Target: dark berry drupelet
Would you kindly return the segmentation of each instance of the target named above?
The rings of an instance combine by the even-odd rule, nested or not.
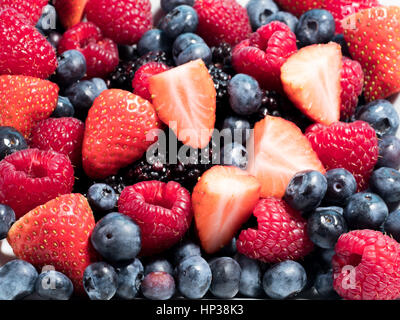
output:
[[[232,55],[232,47],[227,43],[223,42],[218,46],[211,47],[212,57],[213,64],[217,66],[223,70],[225,72],[231,75],[235,72],[234,71],[231,63]]]
[[[211,65],[209,69],[209,72],[212,78],[217,94],[217,103],[226,99],[228,94],[228,85],[231,78],[231,76],[215,65]]]

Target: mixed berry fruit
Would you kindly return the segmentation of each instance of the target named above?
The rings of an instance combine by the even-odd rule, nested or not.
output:
[[[400,141],[396,136],[400,120],[390,98],[400,91],[400,40],[399,36],[400,6],[380,6],[378,1],[250,0],[245,8],[235,0],[160,0],[160,21],[153,21],[150,0],[0,0],[0,240],[8,241],[16,258],[0,267],[0,299],[42,299],[65,300],[73,298],[100,300],[145,298],[153,300],[250,297],[280,299],[297,297],[317,299],[399,299],[400,293]],[[45,24],[50,14],[55,26]]]

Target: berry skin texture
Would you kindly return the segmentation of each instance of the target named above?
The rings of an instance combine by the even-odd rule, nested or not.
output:
[[[14,212],[12,208],[6,205],[0,204],[0,240],[5,239],[9,230],[14,223],[16,219],[16,217]]]
[[[215,297],[225,299],[231,299],[235,297],[239,291],[239,287],[241,276],[241,268],[238,262],[233,259],[229,257],[221,257],[212,259],[209,263],[212,274],[212,280],[210,288],[210,291]]]
[[[135,298],[138,294],[140,289],[140,285],[142,280],[144,276],[144,269],[142,264],[139,259],[135,259],[132,263],[126,266],[117,269],[118,281],[118,288],[116,294],[119,298],[127,300],[131,300]]]
[[[197,12],[199,20],[199,24],[196,32],[206,41],[209,46],[216,46],[224,42],[225,42],[231,45],[235,45],[246,38],[251,32],[251,28],[246,9],[237,3],[236,0],[197,0],[193,7]]]
[[[57,11],[58,16],[62,25],[63,25],[65,29],[69,29],[80,22],[83,16],[85,7],[88,0],[54,0],[53,3]]]
[[[74,285],[75,290],[78,294],[83,292],[82,278],[85,268],[97,258],[94,251],[90,246],[90,235],[95,225],[94,217],[87,201],[81,194],[67,194],[56,198],[40,206],[29,212],[22,218],[17,221],[11,228],[7,239],[17,257],[33,264],[36,268],[40,269],[44,266],[52,266],[58,271],[64,274],[70,278]]]
[[[326,172],[327,186],[327,191],[325,195],[324,202],[333,205],[337,205],[339,206],[344,205],[349,197],[356,193],[357,187],[357,183],[354,177],[348,170],[341,168],[331,169]]]
[[[38,278],[36,282],[35,289],[38,295],[42,298],[49,300],[69,300],[73,293],[73,285],[70,279],[63,274],[57,271],[50,270],[41,273]],[[52,283],[55,286],[51,286]]]
[[[332,263],[334,274],[334,288],[341,297],[348,300],[392,300],[400,297],[400,263],[399,265],[400,244],[393,239],[377,231],[367,230],[357,230],[341,235],[335,248],[335,254],[333,258]],[[349,274],[349,265],[354,267]]]
[[[383,137],[379,141],[379,155],[377,165],[377,167],[388,167],[396,169],[400,169],[400,141],[397,137],[388,135]]]
[[[23,150],[28,148],[26,141],[22,135],[15,128],[7,126],[0,126],[0,161],[4,159],[8,155],[20,150]]]
[[[11,8],[0,11],[0,46],[2,49],[0,52],[0,74],[11,74],[31,76],[46,79],[56,70],[57,62],[55,51],[51,44],[21,15]]]
[[[181,34],[189,32],[195,32],[197,28],[198,24],[198,17],[196,12],[191,6],[185,5],[181,5],[176,7],[172,10],[164,17],[162,19],[159,24],[159,27],[169,38],[174,39],[178,37]]]
[[[263,25],[267,24],[266,19],[280,10],[273,0],[251,0],[247,3],[246,8],[252,28],[255,31]]]
[[[0,162],[0,203],[10,206],[15,212],[18,219],[30,210],[60,195],[70,193],[72,190],[74,182],[74,171],[70,161],[66,156],[53,151],[43,151],[36,149],[26,149],[15,153],[7,157]]]
[[[35,26],[39,19],[42,13],[43,8],[48,4],[48,0],[28,0],[30,1],[24,0],[0,0],[0,9],[5,8],[11,8],[20,14],[25,16],[25,17],[31,24],[31,25]]]
[[[141,255],[149,255],[161,252],[171,247],[181,239],[188,229],[191,223],[193,215],[191,205],[190,193],[178,183],[172,181],[167,183],[156,181],[147,181],[138,183],[123,190],[118,201],[118,206],[119,212],[128,216],[140,226],[142,237],[142,246]]]
[[[168,300],[174,295],[175,291],[175,282],[173,277],[169,274],[165,272],[152,272],[145,276],[141,284],[141,290],[144,297],[151,300]]]
[[[60,118],[49,118],[41,121],[33,128],[30,141],[30,147],[42,150],[52,150],[65,155],[69,157],[73,166],[79,167],[81,164],[81,153],[84,130],[84,123],[75,118],[69,117],[64,117]]]
[[[87,267],[84,272],[83,278],[83,282],[84,288],[87,294],[91,300],[110,300],[115,294],[117,290],[118,281],[118,277],[116,272],[114,268],[110,265],[104,262],[95,262]]]
[[[299,213],[291,208],[282,200],[271,197],[259,200],[252,214],[257,218],[258,225],[256,229],[250,228],[241,232],[237,241],[237,248],[239,253],[243,254],[252,259],[256,259],[263,262],[272,263],[290,259],[295,260],[301,259],[313,250],[313,245],[307,235],[306,226],[306,222]]]
[[[365,190],[368,186],[369,178],[378,159],[378,140],[374,130],[368,123],[361,121],[356,121],[352,123],[335,122],[329,126],[318,124],[311,125],[307,130],[306,135],[311,143],[312,147],[327,170],[338,168],[343,168],[352,173],[356,180],[358,186],[357,191]]]
[[[277,90],[283,91],[280,77],[281,73],[281,67],[290,56],[297,51],[296,41],[296,37],[287,25],[281,22],[274,21],[260,28],[255,32],[250,35],[248,39],[242,41],[233,49],[232,56],[232,64],[235,70],[239,73],[245,73],[255,78],[264,89]]]
[[[126,0],[122,1],[118,0],[89,0],[85,10],[88,21],[93,22],[101,28],[104,35],[119,44],[127,44],[129,45],[138,42],[142,35],[152,27],[152,20],[151,5],[149,0]]]
[[[88,177],[101,179],[116,174],[119,169],[139,159],[147,149],[156,139],[154,133],[155,129],[159,129],[160,123],[154,110],[152,104],[142,98],[124,90],[114,89],[110,89],[102,92],[96,99],[93,105],[90,109],[86,120],[84,137],[82,149],[83,167]]]
[[[236,74],[229,82],[228,87],[229,99],[231,108],[236,114],[243,115],[250,115],[256,113],[259,108],[260,108],[262,100],[262,93],[258,83],[254,78],[245,74]]]

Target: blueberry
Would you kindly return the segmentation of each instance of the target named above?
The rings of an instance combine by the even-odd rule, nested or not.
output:
[[[345,39],[343,34],[335,34],[335,35],[332,39],[332,41],[338,43],[341,47],[342,55],[345,56],[350,57],[350,55],[348,45]]]
[[[144,277],[143,266],[139,259],[135,259],[132,263],[126,266],[117,269],[118,283],[118,288],[116,294],[119,298],[127,300],[132,300],[138,295],[140,288],[141,283]]]
[[[321,264],[321,265],[324,269],[328,270],[332,269],[332,261],[333,257],[335,254],[336,253],[334,249],[320,249],[319,252],[319,257]]]
[[[129,45],[125,45],[119,44],[118,47],[119,56],[120,60],[127,61],[137,60],[139,57],[140,56],[138,52],[137,44]]]
[[[57,15],[55,7],[49,4],[47,4],[43,9],[40,17],[35,27],[43,34],[45,35],[52,31],[52,30],[56,29],[56,23]]]
[[[241,268],[238,262],[233,259],[229,257],[218,257],[209,262],[209,263],[212,274],[212,280],[210,288],[210,292],[217,298],[230,299],[236,296],[239,291],[239,287],[241,278]]]
[[[260,263],[256,260],[251,259],[241,254],[236,254],[235,259],[239,264],[241,268],[241,274],[239,288],[239,293],[247,297],[255,298],[259,297],[263,294],[262,279],[262,273]]]
[[[248,161],[248,154],[246,148],[241,144],[234,142],[234,143],[226,145],[225,145],[221,151],[221,164],[224,165],[231,166],[235,166],[240,168],[244,170],[246,169]]]
[[[262,99],[262,92],[257,81],[252,77],[248,75],[244,74],[236,74],[230,81],[228,87],[229,100],[231,108],[236,113],[240,115],[249,115],[253,114],[257,112],[261,105]]]
[[[117,274],[112,266],[104,262],[97,262],[88,266],[85,270],[83,276],[83,285],[86,292],[91,300],[110,300],[115,294],[117,290],[118,284],[118,278]]]
[[[161,7],[163,11],[167,13],[171,11],[173,9],[178,6],[183,5],[193,6],[195,1],[196,0],[161,0]]]
[[[176,65],[181,65],[193,60],[202,59],[206,65],[210,64],[212,60],[212,53],[210,48],[204,43],[196,43],[189,46],[184,50],[180,53],[176,60]]]
[[[27,143],[22,134],[13,127],[5,126],[0,126],[0,160],[4,159],[8,155],[9,155],[17,151],[23,150],[28,148]]]
[[[376,165],[378,167],[388,167],[396,169],[400,169],[400,140],[396,136],[386,135],[378,140],[379,148],[379,154],[378,161]]]
[[[333,287],[333,280],[334,276],[332,271],[325,272],[327,273],[320,272],[317,274],[314,283],[314,287],[318,295],[318,298],[323,299],[338,299],[340,298],[338,294],[336,292]]]
[[[327,181],[324,175],[317,171],[303,171],[295,174],[289,183],[287,187],[285,192],[284,199],[293,209],[304,212],[310,211],[318,207],[325,195],[327,188]]]
[[[277,12],[272,14],[266,19],[266,24],[268,24],[273,21],[278,21],[283,23],[287,25],[293,33],[294,33],[298,24],[298,20],[295,16],[288,12],[280,11]]]
[[[84,77],[86,73],[86,60],[84,55],[80,52],[76,50],[69,50],[62,53],[58,58],[58,65],[56,71],[55,77],[55,81],[60,85],[66,87],[71,85]]]
[[[226,118],[225,117],[222,127],[221,131],[226,129],[230,130],[232,139],[232,141],[237,142],[244,145],[249,137],[250,135],[250,127],[251,129],[250,123],[247,119],[236,116],[230,116]]]
[[[346,233],[348,230],[346,222],[342,214],[338,213],[338,211],[343,211],[343,209],[337,206],[337,210],[332,209],[332,207],[327,208],[317,208],[309,217],[307,223],[307,232],[310,239],[314,244],[320,247],[325,249],[334,248],[337,241],[341,234]]]
[[[172,53],[175,63],[177,63],[179,55],[192,44],[196,44],[200,43],[205,44],[204,40],[199,36],[193,33],[183,33],[176,38],[173,44]]]
[[[197,28],[198,24],[198,17],[197,13],[191,6],[185,5],[179,5],[171,10],[161,21],[159,25],[160,29],[164,31],[168,37],[174,39],[181,34],[188,32],[195,32]]]
[[[325,203],[333,205],[345,205],[348,198],[352,195],[356,193],[357,189],[357,183],[354,177],[348,170],[341,168],[333,169],[327,171],[326,175],[327,183],[327,189],[324,200]]]
[[[16,218],[15,214],[12,208],[6,205],[0,204],[0,240],[5,239],[7,236],[9,230],[14,222],[15,222]]]
[[[253,31],[257,30],[260,26],[267,24],[266,19],[274,13],[278,12],[279,9],[275,2],[271,0],[250,0],[247,4],[246,8]]]
[[[194,256],[201,256],[201,251],[199,246],[193,242],[189,240],[184,240],[176,245],[173,249],[172,253],[173,255],[173,261],[175,265],[177,265],[183,260],[189,257]]]
[[[152,272],[145,276],[141,284],[141,291],[144,297],[148,299],[155,300],[168,300],[174,295],[175,291],[175,282],[173,277],[169,273],[163,272]]]
[[[35,289],[37,294],[41,297],[45,299],[52,300],[69,300],[73,293],[74,288],[72,283],[70,279],[62,273],[54,270],[49,270],[41,273],[38,278],[36,282]]]
[[[29,263],[22,260],[13,260],[3,265],[0,269],[0,300],[18,300],[23,298],[33,293],[38,274],[35,268]]]
[[[396,210],[396,211],[391,212],[388,216],[383,226],[385,232],[392,236],[396,241],[400,242],[400,210]]]
[[[350,229],[371,229],[375,230],[379,229],[387,217],[388,215],[388,209],[385,203],[382,198],[375,194],[367,192],[363,192],[352,195],[348,200],[348,202],[344,210],[344,217]]]
[[[146,264],[145,267],[144,273],[146,275],[152,272],[166,272],[172,275],[175,273],[171,264],[168,260],[161,258],[155,258]]]
[[[113,188],[107,184],[101,183],[95,183],[88,189],[87,196],[89,203],[94,211],[106,212],[112,210],[116,207],[117,201],[117,196]]]
[[[372,191],[376,193],[388,204],[395,203],[400,201],[400,173],[398,170],[391,168],[383,167],[378,169],[373,172],[370,178],[370,187]]]
[[[47,41],[56,49],[57,49],[62,37],[62,34],[56,31],[51,31],[47,37]]]
[[[325,43],[329,42],[333,37],[335,33],[335,21],[332,15],[329,11],[321,9],[314,9],[304,13],[300,18],[296,28],[296,36],[301,46],[307,46],[312,44]]]
[[[138,43],[137,47],[139,55],[142,56],[150,52],[160,51],[167,52],[171,52],[172,43],[170,38],[166,35],[164,31],[157,29],[151,29],[143,35]]]
[[[290,297],[292,297],[303,290],[307,282],[307,277],[305,269],[298,263],[294,261],[288,260],[283,262],[276,264],[266,271],[263,277],[263,287],[265,292],[270,298],[277,299],[284,299]]]
[[[177,267],[176,274],[177,282],[177,286],[180,293],[185,297],[189,299],[201,299],[207,292],[211,284],[212,275],[210,267],[207,262],[200,255],[196,255],[187,258],[181,261]]]
[[[130,218],[128,216],[115,212],[108,214],[98,222],[93,230],[91,237],[91,242],[93,246],[103,258],[113,263],[120,264],[125,264],[133,261],[141,249],[141,234],[139,226]]]
[[[357,110],[356,115],[356,119],[364,121],[369,123],[374,129],[378,137],[382,137],[386,135],[395,135],[398,129],[399,125],[399,117],[397,112],[389,101],[380,99],[371,102]]]
[[[67,97],[59,96],[58,98],[57,105],[51,116],[52,117],[56,118],[67,117],[73,117],[75,112],[74,107],[70,101]]]

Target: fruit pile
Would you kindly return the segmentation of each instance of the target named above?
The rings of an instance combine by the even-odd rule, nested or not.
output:
[[[154,22],[150,0],[0,0],[0,240],[8,241],[16,258],[0,267],[0,299],[43,299],[66,300],[71,298],[101,300],[142,298],[164,300],[180,296],[190,299],[244,297],[282,299],[297,297],[316,299],[399,299],[400,293],[400,141],[396,136],[400,119],[389,99],[400,90],[400,6],[380,6],[377,0],[298,1],[288,0],[250,0],[245,8],[234,0],[160,0],[163,16]]]

